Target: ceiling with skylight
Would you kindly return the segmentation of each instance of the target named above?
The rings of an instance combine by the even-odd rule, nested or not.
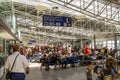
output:
[[[0,12],[0,13],[4,15],[7,21],[12,25],[12,24],[13,19],[16,22],[16,26],[21,32],[23,40],[27,38],[28,39],[35,39],[39,42],[44,43],[59,42],[64,41],[77,40],[82,38],[85,39],[90,39],[94,37],[94,35],[101,37],[105,37],[109,35],[111,35],[111,36],[115,33],[119,33],[120,29],[119,27],[120,23],[120,3],[114,1],[112,2],[108,0],[4,0],[0,2],[1,3],[9,3],[11,7],[11,9],[9,9],[7,8]],[[72,19],[72,27],[68,27],[52,26],[43,26],[42,23],[42,16],[44,15],[63,16],[71,17]],[[15,17],[14,19],[13,18],[13,13]],[[7,6],[7,5],[8,4],[4,5]]]

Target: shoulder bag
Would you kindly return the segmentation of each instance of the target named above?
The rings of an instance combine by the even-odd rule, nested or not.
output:
[[[11,72],[14,66],[16,60],[19,54],[15,57],[15,59],[10,70],[10,72],[9,70],[6,74],[6,79],[10,79]]]

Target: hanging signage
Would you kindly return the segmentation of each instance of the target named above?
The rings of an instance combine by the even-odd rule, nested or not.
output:
[[[36,40],[29,40],[28,44],[36,43]]]
[[[71,27],[72,23],[72,21],[71,17],[59,16],[55,16],[47,15],[43,15],[43,23],[42,21],[43,26],[58,26],[67,27]]]
[[[29,42],[33,43],[37,41],[35,40],[29,40]]]
[[[27,44],[32,44],[32,42],[28,42]]]

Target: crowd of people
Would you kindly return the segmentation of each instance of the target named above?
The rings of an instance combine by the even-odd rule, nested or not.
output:
[[[27,74],[29,71],[29,69],[28,64],[26,60],[27,59],[27,60],[31,62],[34,54],[40,54],[40,64],[41,62],[40,70],[44,69],[43,68],[44,65],[45,67],[45,69],[48,70],[50,65],[54,66],[54,69],[57,69],[57,66],[59,66],[59,68],[67,68],[68,64],[72,65],[71,66],[71,67],[75,67],[76,63],[78,63],[78,65],[85,65],[87,66],[85,70],[87,77],[88,80],[92,80],[92,77],[91,77],[93,73],[94,72],[98,74],[98,80],[105,80],[107,79],[103,79],[105,75],[112,75],[112,78],[113,78],[114,73],[115,75],[119,73],[120,75],[120,71],[117,71],[116,66],[115,64],[117,63],[119,68],[120,68],[120,62],[117,62],[116,61],[117,54],[117,50],[112,49],[108,49],[108,47],[106,46],[101,49],[99,49],[96,47],[93,49],[89,49],[91,48],[87,45],[84,45],[84,48],[78,50],[74,48],[71,47],[73,46],[69,46],[65,48],[64,48],[61,46],[43,46],[40,48],[39,46],[31,47],[27,47],[21,46],[16,48],[12,45],[10,48],[10,57],[7,59],[5,67],[7,71],[11,68],[13,61],[14,63],[13,57],[17,56],[17,54],[20,54],[21,59],[19,58],[20,60],[22,59],[25,64],[24,63],[25,69],[26,71],[24,71],[22,68],[23,74],[20,74],[18,75],[20,76],[22,75],[23,79],[20,79],[20,80],[24,80],[24,75],[24,74],[27,70]],[[16,68],[15,70],[14,67],[12,71],[12,75],[16,75],[17,71],[19,73],[20,70]],[[98,67],[99,63],[95,61],[100,61],[98,60],[102,60],[104,65],[105,62],[105,66],[103,67],[99,66]],[[92,64],[97,64],[97,68],[92,66],[94,65]],[[103,68],[99,71],[97,70],[98,68]],[[12,63],[9,63],[11,61],[9,61],[11,58],[12,62]],[[18,62],[17,60],[18,64],[20,64],[19,60]],[[116,79],[108,79],[110,80],[114,80]],[[74,57],[73,59],[70,57]],[[15,65],[15,67],[19,67],[17,66]],[[13,80],[12,78],[11,76],[11,80]],[[109,73],[111,74],[106,74]],[[8,64],[12,64],[10,65]],[[25,58],[26,56],[26,59]],[[118,78],[118,75],[117,76]]]
[[[107,47],[107,46],[101,49],[102,50],[95,48],[94,50],[89,48],[86,44],[84,48],[85,49],[79,49],[77,52],[74,48],[73,50],[69,45],[67,48],[57,47],[52,48],[50,47],[46,47],[43,49],[42,50],[41,54],[42,53],[41,63],[43,64],[49,60],[55,64],[56,64],[55,67],[56,69],[56,65],[57,65],[61,62],[59,61],[69,60],[69,57],[73,56],[77,56],[77,59],[82,60],[94,60],[92,61],[98,60],[102,60],[112,56],[113,57],[115,58],[116,53],[117,53],[116,51],[111,49],[109,50]],[[65,69],[67,65],[66,63],[65,67]]]
[[[6,76],[6,80],[10,80],[8,79],[13,80],[25,80],[25,74],[29,74],[29,64],[26,58],[21,52],[21,50],[22,50],[20,46],[16,45],[11,45],[10,50],[10,54],[7,59],[5,63]]]
[[[108,49],[107,46],[106,46],[101,49],[97,49],[97,47],[94,48],[96,49],[90,49],[88,45],[86,45],[85,44],[84,49],[79,49],[79,51],[78,51],[74,49],[72,49],[69,45],[67,48],[57,47],[52,48],[48,47],[44,48],[42,52],[43,56],[44,55],[41,59],[41,62],[42,64],[40,68],[41,70],[43,65],[44,67],[46,63],[47,64],[48,64],[47,67],[49,70],[49,65],[47,62],[48,59],[52,62],[54,63],[54,67],[56,70],[56,67],[58,64],[60,68],[60,65],[59,65],[61,61],[70,60],[69,57],[74,56],[81,56],[83,57],[78,57],[78,59],[81,58],[80,60],[82,60],[79,62],[85,64],[83,63],[86,59],[87,60],[86,65],[87,63],[87,66],[85,70],[87,76],[87,80],[92,80],[92,75],[95,71],[96,67],[93,67],[93,61],[95,62],[97,60],[101,60],[105,63],[103,63],[104,67],[102,66],[98,66],[97,64],[98,69],[97,67],[97,71],[96,74],[98,75],[97,80],[117,80],[115,79],[119,78],[120,74],[118,69],[120,66],[120,62],[118,62],[116,61],[117,55],[117,51],[114,49]],[[67,66],[67,64],[65,64],[61,66],[63,67],[61,68],[66,68]],[[99,70],[98,72],[99,68],[101,68],[100,71]],[[118,66],[118,68],[115,67]]]

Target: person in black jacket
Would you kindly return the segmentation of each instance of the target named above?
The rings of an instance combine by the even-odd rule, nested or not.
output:
[[[110,58],[109,57],[106,61],[105,66],[106,67],[102,69],[98,74],[98,76],[99,80],[106,80],[106,78],[109,78],[109,80],[114,80],[117,75],[117,71],[115,69],[115,63],[114,59]]]

